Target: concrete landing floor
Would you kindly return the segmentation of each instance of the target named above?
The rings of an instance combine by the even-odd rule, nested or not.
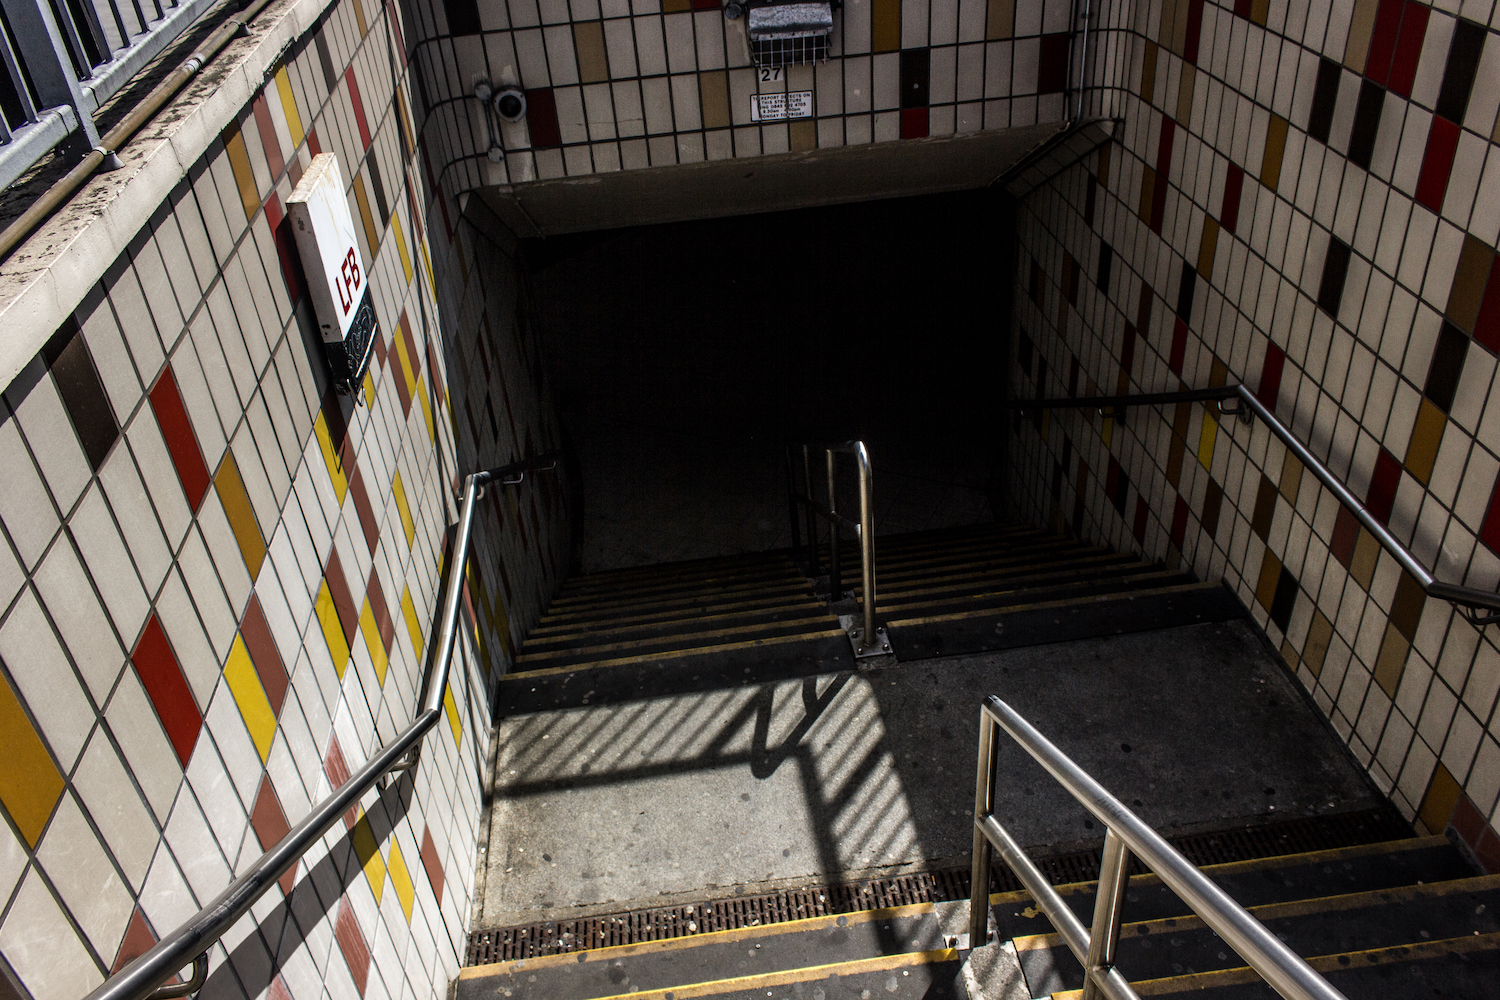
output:
[[[991,692],[1006,700],[1148,822],[1167,835],[1374,807],[1381,798],[1246,623],[1236,621],[901,664],[894,667],[687,694],[646,696],[628,703],[510,717],[497,724],[489,834],[480,865],[474,928],[773,890],[787,884],[968,863],[980,697]],[[1020,748],[1003,739],[999,811],[1021,844],[1060,850],[1101,840],[1103,832]]]

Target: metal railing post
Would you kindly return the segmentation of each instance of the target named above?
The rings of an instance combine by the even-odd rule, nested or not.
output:
[[[982,706],[980,712],[980,730],[974,811],[971,821],[973,837],[970,912],[970,947],[981,947],[988,940],[989,904],[989,889],[991,878],[992,847],[982,829],[981,820],[992,812],[995,771],[993,756],[997,726]]]
[[[1093,921],[1090,932],[1088,957],[1085,964],[1086,978],[1081,1000],[1098,1000],[1103,994],[1101,981],[1114,964],[1127,886],[1130,855],[1125,843],[1112,828],[1107,830],[1102,854]]]
[[[811,578],[820,575],[820,565],[818,553],[818,523],[814,506],[810,502],[806,511],[808,538],[808,568]],[[814,495],[810,466],[810,447],[804,444],[802,448],[802,463],[806,495],[809,501],[813,501]]]
[[[830,520],[830,540],[829,585],[830,601],[839,601],[842,597],[839,527],[838,520],[835,518]],[[828,497],[828,505],[830,513],[837,515],[837,508],[835,482],[835,456],[832,449],[824,449]]]
[[[3,0],[4,13],[17,40],[24,50],[22,57],[35,85],[41,106],[37,111],[64,105],[73,108],[83,139],[81,153],[99,144],[99,134],[93,118],[93,101],[86,99],[72,64],[62,26],[56,23],[48,5],[30,0]],[[84,73],[90,72],[85,59]]]
[[[859,471],[860,507],[860,533],[862,568],[864,626],[863,637],[868,648],[879,640],[876,625],[876,598],[874,556],[873,552],[874,542],[872,488],[872,475],[869,457],[863,442],[857,442],[855,448]]]

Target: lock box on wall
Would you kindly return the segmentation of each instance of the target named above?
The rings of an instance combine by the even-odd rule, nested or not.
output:
[[[356,394],[366,371],[378,331],[365,266],[361,258],[337,157],[332,153],[322,153],[314,158],[286,203],[336,391]]]

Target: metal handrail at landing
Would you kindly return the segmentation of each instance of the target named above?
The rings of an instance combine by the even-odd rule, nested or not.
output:
[[[92,991],[85,1000],[159,1000],[190,995],[203,986],[207,975],[207,950],[352,807],[387,774],[416,767],[422,739],[444,715],[443,704],[458,621],[463,578],[471,537],[475,503],[488,484],[515,485],[523,481],[526,472],[556,470],[560,454],[549,453],[466,477],[460,497],[460,514],[447,571],[445,590],[423,696],[412,722],[393,741],[381,748],[330,796],[319,803],[255,864],[190,919]],[[191,963],[194,975],[185,983],[164,987],[160,984]]]
[[[998,697],[991,695],[982,702],[974,822],[970,941],[977,947],[988,939],[991,851],[997,849],[1086,971],[1082,1000],[1139,1000],[1115,961],[1132,852],[1281,996],[1289,1000],[1346,1000],[1345,996],[1094,779]],[[996,744],[1002,728],[1106,828],[1092,927],[1087,930],[993,812],[997,774]]]
[[[799,512],[805,510],[807,535],[805,555],[809,576],[820,576],[818,548],[818,518],[828,521],[830,538],[829,579],[829,600],[837,603],[842,597],[839,530],[845,528],[854,532],[860,545],[862,577],[861,622],[846,627],[856,659],[890,655],[891,649],[886,629],[877,623],[871,462],[863,440],[831,444],[788,443],[785,454],[793,551],[803,548]],[[860,509],[859,521],[851,520],[838,512],[836,494],[836,457],[839,453],[851,455],[857,465]],[[823,451],[826,479],[826,504],[813,496],[812,452]],[[801,450],[802,487],[797,484],[794,453]]]
[[[1417,582],[1427,595],[1454,603],[1471,624],[1480,627],[1500,621],[1500,594],[1436,580],[1404,544],[1394,537],[1326,466],[1243,384],[1217,388],[1110,396],[1045,398],[1014,401],[1006,404],[1008,408],[1019,410],[1070,408],[1096,409],[1104,417],[1120,417],[1128,407],[1199,401],[1217,401],[1220,414],[1238,416],[1246,423],[1258,417],[1268,428],[1356,518]]]

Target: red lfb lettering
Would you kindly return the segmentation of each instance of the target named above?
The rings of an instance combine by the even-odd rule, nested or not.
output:
[[[351,247],[348,251],[340,269],[340,273],[343,280],[339,290],[340,303],[343,314],[347,315],[353,304],[355,299],[354,293],[361,287],[361,276],[356,249]]]

